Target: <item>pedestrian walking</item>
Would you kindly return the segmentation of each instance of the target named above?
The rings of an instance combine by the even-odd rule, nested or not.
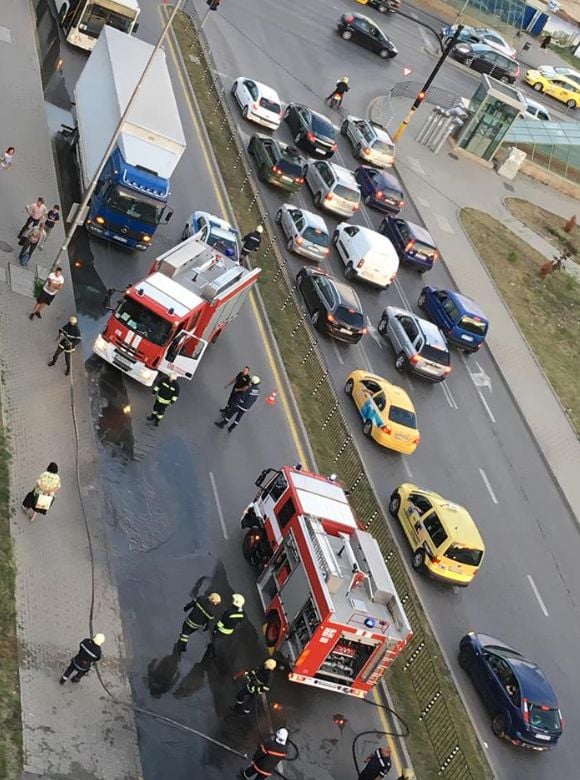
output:
[[[551,34],[548,33],[543,37],[539,48],[545,51],[549,46],[551,42],[552,38]]]
[[[251,252],[256,250],[260,247],[263,233],[263,225],[258,225],[254,230],[245,235],[242,239],[242,248],[240,258],[242,262],[248,257]]]
[[[70,375],[71,365],[71,356],[82,339],[76,316],[71,316],[66,324],[59,329],[57,338],[58,340],[57,347],[52,358],[47,365],[51,367],[55,365],[61,353],[64,353],[65,365],[65,376]]]
[[[8,170],[12,166],[13,160],[15,153],[15,149],[12,145],[6,149],[6,150],[0,157],[0,170]]]
[[[26,495],[22,503],[22,509],[28,516],[31,522],[34,522],[37,514],[46,515],[52,505],[55,495],[61,487],[61,482],[58,473],[58,466],[54,461],[48,464],[46,471],[42,473],[36,481],[35,487]]]
[[[60,220],[60,206],[56,203],[47,213],[46,218],[43,225],[45,234],[38,245],[38,250],[42,251],[47,240],[56,223]]]
[[[35,202],[25,207],[28,217],[18,234],[18,238],[22,238],[25,232],[29,227],[38,225],[47,215],[47,209],[44,202],[44,198],[39,196]]]
[[[250,367],[246,365],[242,370],[225,385],[224,390],[233,385],[233,386],[228,399],[224,407],[220,409],[220,412],[225,412],[228,407],[232,405],[235,401],[240,399],[249,389],[251,384]]]
[[[244,415],[256,402],[261,392],[259,385],[261,381],[258,376],[252,376],[250,389],[241,395],[240,399],[235,399],[233,403],[225,408],[224,411],[220,410],[222,414],[222,420],[213,422],[217,427],[223,428],[227,425],[230,433],[235,429]]]
[[[277,664],[276,660],[272,658],[268,658],[259,666],[249,671],[245,672],[245,686],[239,690],[236,697],[236,702],[242,713],[246,715],[251,713],[252,709],[252,704],[255,696],[269,692],[272,673],[276,668]]]
[[[97,633],[91,638],[86,638],[81,641],[79,647],[79,652],[72,659],[59,681],[62,686],[70,679],[72,683],[77,683],[89,672],[91,668],[101,660],[102,654],[101,648],[105,641],[105,636],[101,633]]]
[[[252,758],[252,763],[239,773],[241,778],[250,778],[258,776],[262,778],[271,776],[280,762],[286,758],[288,753],[287,740],[288,742],[288,730],[285,728],[279,728],[272,737],[259,743],[255,752]]]
[[[164,415],[168,407],[176,402],[179,396],[179,386],[177,382],[177,375],[173,372],[168,378],[160,374],[157,381],[152,390],[152,394],[157,396],[153,407],[152,414],[147,417],[147,420],[154,422],[155,426],[158,426]]]
[[[380,747],[365,759],[366,765],[359,775],[357,780],[377,780],[377,778],[385,777],[391,768],[390,750]]]
[[[184,611],[190,610],[189,614],[183,623],[180,636],[174,646],[174,652],[180,654],[186,651],[188,642],[190,635],[196,632],[200,629],[207,631],[211,623],[216,620],[215,608],[221,604],[221,596],[215,592],[205,596],[199,596],[194,598],[183,607]]]
[[[235,593],[232,597],[232,607],[224,611],[216,624],[213,628],[210,642],[206,650],[204,658],[216,658],[215,644],[226,637],[231,637],[246,617],[244,609],[245,599],[243,595]]]
[[[64,278],[62,269],[59,265],[54,271],[49,274],[40,292],[32,311],[29,315],[29,319],[32,321],[34,317],[41,318],[41,312],[52,303],[56,294],[61,290],[64,285]]]
[[[37,225],[33,225],[27,229],[19,240],[21,247],[18,257],[20,266],[26,267],[32,255],[42,240],[44,240],[46,236],[43,223],[42,222]]]

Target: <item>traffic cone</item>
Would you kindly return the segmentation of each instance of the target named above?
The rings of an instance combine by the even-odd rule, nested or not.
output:
[[[267,396],[265,400],[266,404],[274,406],[275,404],[276,406],[277,391],[275,390]]]

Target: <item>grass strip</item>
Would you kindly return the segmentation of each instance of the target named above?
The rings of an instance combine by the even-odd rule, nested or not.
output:
[[[463,226],[498,288],[504,300],[538,360],[574,426],[580,433],[580,365],[570,357],[577,353],[580,340],[580,284],[569,274],[563,271],[555,272],[543,280],[538,272],[547,259],[494,218],[478,210],[465,208],[461,210],[460,217]]]
[[[262,247],[255,261],[262,269],[259,290],[287,372],[319,469],[324,473],[336,472],[351,491],[351,502],[362,523],[377,539],[415,632],[413,639],[388,678],[388,684],[400,710],[412,727],[408,742],[417,775],[422,780],[435,780],[442,776],[454,780],[488,780],[492,775],[437,645],[432,635],[395,546],[384,516],[367,477],[320,352],[293,291],[293,282],[281,255],[275,252],[272,245],[278,239],[272,236],[272,244]],[[237,134],[222,103],[206,53],[189,18],[182,15],[177,18],[174,31],[187,73],[196,97],[238,225],[245,232],[264,220],[265,214],[246,166],[245,153],[238,145]]]
[[[13,558],[9,514],[9,467],[10,459],[6,434],[0,421],[0,779],[5,780],[15,780],[20,777],[22,769],[22,735],[16,630],[15,591],[15,568]]]
[[[514,216],[533,230],[548,240],[555,240],[555,250],[570,252],[574,261],[580,264],[580,226],[573,228],[568,234],[565,230],[566,224],[573,215],[567,215],[565,218],[536,205],[524,199],[516,198],[506,198],[504,203]]]

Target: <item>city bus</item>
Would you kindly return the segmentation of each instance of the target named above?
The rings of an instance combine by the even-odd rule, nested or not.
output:
[[[88,51],[92,50],[104,25],[108,25],[128,34],[136,33],[138,26],[137,19],[141,10],[137,0],[65,0],[60,7],[59,14],[59,20],[65,32],[67,42],[73,45]]]

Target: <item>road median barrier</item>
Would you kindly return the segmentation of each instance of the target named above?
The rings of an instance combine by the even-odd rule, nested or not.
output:
[[[219,82],[210,52],[189,16],[181,14],[177,17],[172,38],[178,49],[180,64],[189,82],[190,96],[199,121],[203,121],[227,196],[227,206],[243,234],[261,223],[265,226],[265,240],[251,259],[262,271],[258,287],[263,311],[267,314],[318,469],[327,474],[335,472],[350,491],[350,499],[361,522],[377,539],[413,628],[414,637],[386,679],[396,707],[410,725],[411,733],[407,740],[417,776],[423,780],[441,777],[451,780],[489,780],[493,775],[406,571],[390,530],[387,517],[381,501],[386,502],[387,495],[378,496],[368,478],[315,334],[298,300],[295,282],[286,264],[278,237],[274,232],[273,219],[259,193],[256,178],[248,163],[242,143],[229,112],[225,91]]]

